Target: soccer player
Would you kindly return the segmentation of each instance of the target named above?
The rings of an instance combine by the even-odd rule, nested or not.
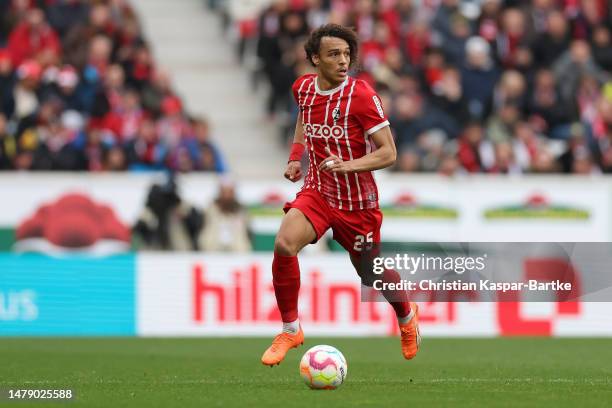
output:
[[[380,99],[367,83],[348,76],[349,68],[357,61],[358,41],[354,30],[333,24],[327,24],[312,32],[305,46],[307,57],[316,70],[316,74],[307,74],[297,79],[293,85],[293,93],[299,109],[292,148],[284,176],[294,183],[302,178],[301,158],[306,148],[308,152],[309,167],[301,190],[293,201],[284,206],[285,215],[275,241],[272,269],[274,291],[283,322],[283,329],[262,356],[262,363],[271,366],[279,364],[289,350],[303,344],[304,336],[298,317],[298,295],[300,284],[300,273],[297,255],[303,247],[320,239],[328,228],[332,229],[334,238],[349,252],[351,261],[365,285],[372,286],[361,260],[364,252],[380,241],[382,214],[379,209],[377,188],[372,171],[390,166],[396,161],[395,144]],[[412,359],[417,353],[420,341],[417,305],[382,291],[385,297],[395,310],[400,328],[402,353],[406,359]],[[398,282],[399,276],[393,269],[383,272],[383,281]]]

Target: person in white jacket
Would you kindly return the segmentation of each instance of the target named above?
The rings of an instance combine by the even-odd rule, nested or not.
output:
[[[218,196],[204,212],[204,227],[199,237],[199,246],[201,250],[210,252],[214,251],[233,252],[247,252],[251,250],[251,244],[249,236],[249,222],[247,214],[240,202],[237,199],[235,192],[235,186],[230,180],[222,180],[219,189]]]

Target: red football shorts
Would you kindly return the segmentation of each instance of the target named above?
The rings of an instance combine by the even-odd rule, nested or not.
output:
[[[330,227],[333,233],[333,239],[339,243],[352,255],[358,255],[380,242],[380,230],[382,223],[382,212],[378,209],[372,209],[352,211],[340,210],[329,206],[318,191],[309,189],[301,191],[297,194],[294,201],[286,203],[283,209],[286,214],[292,208],[299,209],[306,217],[314,227],[317,237],[313,243],[319,240]]]

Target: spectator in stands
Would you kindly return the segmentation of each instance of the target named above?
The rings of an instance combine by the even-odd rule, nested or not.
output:
[[[115,62],[123,64],[131,60],[134,56],[137,49],[147,43],[141,34],[139,24],[137,18],[132,14],[122,16],[118,31],[115,37],[116,39],[114,45]]]
[[[452,23],[452,19],[460,15],[459,10],[459,0],[442,0],[441,5],[440,5],[432,22],[432,28],[435,35],[440,36],[443,40],[452,36],[451,31]]]
[[[381,88],[384,86],[388,89],[396,89],[398,85],[400,75],[403,73],[404,69],[401,51],[398,47],[391,47],[384,50],[384,63],[379,64],[373,69],[372,73],[376,82],[378,83]]]
[[[35,165],[32,161],[36,152],[41,148],[40,146],[46,142],[46,137],[49,133],[48,131],[51,121],[59,116],[61,111],[61,106],[57,100],[48,100],[42,104],[36,112],[24,117],[18,122],[15,134],[17,143],[17,155],[15,158],[15,167],[21,170],[34,169],[40,167],[44,168],[50,167],[50,163],[41,163]]]
[[[13,30],[9,36],[8,45],[12,60],[15,65],[19,65],[24,61],[28,59],[35,59],[43,53],[51,53],[56,56],[60,56],[61,48],[59,38],[54,30],[46,21],[44,12],[40,9],[35,8],[26,12],[25,17]]]
[[[420,155],[419,159],[420,165],[419,170],[424,171],[436,171],[445,156],[444,146],[448,139],[447,135],[443,130],[435,129],[431,129],[420,134],[417,141],[417,148],[416,152]]]
[[[566,51],[570,44],[571,37],[567,20],[561,11],[554,11],[549,13],[546,19],[545,31],[539,34],[536,38],[533,45],[534,51],[534,60],[539,67],[548,68]]]
[[[423,115],[423,98],[415,89],[409,93],[398,95],[392,110],[392,117],[391,124],[395,134],[397,144],[401,150],[406,147],[415,143],[418,135],[423,131],[425,126],[422,119]]]
[[[372,37],[361,44],[360,53],[361,61],[363,65],[368,71],[372,71],[384,61],[386,48],[389,47],[393,48],[397,46],[391,38],[391,34],[388,26],[384,22],[379,22],[374,25]]]
[[[8,96],[8,103],[10,115],[14,115],[17,120],[19,120],[35,113],[39,106],[39,102],[38,89],[40,80],[42,73],[42,67],[35,60],[27,60],[20,64],[17,70],[17,77],[18,81],[12,91],[12,95]]]
[[[610,77],[596,63],[592,57],[590,46],[585,40],[574,40],[567,51],[557,60],[553,66],[553,70],[560,87],[561,96],[564,102],[571,105],[575,105],[574,99],[580,80],[584,75],[588,75],[597,79],[600,84],[606,81]]]
[[[490,56],[490,47],[488,42],[480,37],[471,37],[466,44],[466,63],[462,69],[462,86],[468,106],[470,116],[475,119],[483,119],[489,114],[491,107],[493,92],[498,77],[498,73]]]
[[[418,18],[414,18],[408,26],[406,31],[404,46],[404,51],[407,57],[407,62],[414,67],[424,65],[424,58],[432,46],[432,36],[426,22]]]
[[[101,2],[89,7],[89,18],[81,20],[76,24],[70,27],[63,38],[63,43],[65,51],[65,61],[81,70],[85,68],[90,50],[90,45],[95,37],[102,36],[112,36],[115,31],[115,25],[112,21],[110,11],[107,5]]]
[[[540,130],[553,136],[558,135],[559,138],[564,138],[562,127],[570,123],[573,115],[571,113],[570,109],[561,99],[553,72],[548,69],[542,69],[536,73],[534,85],[528,104],[528,109],[531,121],[537,123]]]
[[[545,145],[540,148],[537,152],[531,167],[531,172],[544,174],[545,173],[551,173],[560,171],[560,169],[554,155],[549,147]]]
[[[514,137],[511,141],[513,151],[514,159],[521,172],[526,172],[530,171],[533,160],[534,160],[541,142],[541,137],[539,137],[530,123],[525,121],[521,121],[516,124],[514,133]]]
[[[178,147],[184,139],[190,136],[191,130],[188,120],[183,111],[182,103],[178,97],[172,96],[168,96],[162,102],[162,116],[157,123],[157,130],[161,141],[171,149]]]
[[[597,122],[598,112],[598,105],[601,99],[602,91],[601,87],[598,81],[594,76],[585,75],[581,78],[579,87],[575,97],[575,105],[566,106],[566,109],[574,109],[571,113],[572,119],[579,119],[588,127],[595,126]]]
[[[236,196],[234,184],[231,181],[223,180],[220,185],[218,195],[214,202],[204,211],[204,228],[199,237],[199,243],[202,250],[209,251],[246,252],[251,251],[251,246],[249,234],[249,221],[246,213]]]
[[[595,154],[601,166],[602,170],[606,173],[612,173],[612,83],[607,83],[604,87],[602,93],[597,102],[597,111],[594,117],[592,129],[593,136],[595,140]]]
[[[521,119],[521,114],[520,107],[515,102],[511,101],[503,104],[489,120],[487,126],[487,134],[488,138],[495,143],[507,142],[512,139],[515,131],[515,126]]]
[[[92,38],[91,42],[89,43],[88,56],[85,66],[85,70],[84,74],[93,78],[99,79],[104,77],[106,75],[107,69],[111,64],[112,42],[108,36],[100,34]]]
[[[482,172],[487,171],[492,167],[494,161],[493,156],[493,145],[486,139],[484,131],[479,122],[471,122],[465,129],[458,142],[458,150],[457,154],[459,162],[463,169],[470,173]]]
[[[151,112],[153,116],[158,117],[162,114],[162,102],[168,97],[176,97],[172,89],[170,77],[169,73],[165,70],[161,69],[156,69],[150,82],[142,89],[142,102],[143,106],[147,111]]]
[[[592,46],[593,58],[597,64],[608,72],[612,71],[612,45],[610,29],[611,28],[604,25],[600,25],[594,31],[591,44]]]
[[[489,43],[493,43],[497,37],[499,30],[498,24],[499,22],[499,17],[503,1],[501,0],[484,0],[482,6],[480,15],[477,20],[476,25],[475,35],[479,36],[484,39]]]
[[[465,170],[461,166],[457,158],[457,139],[444,145],[442,153],[437,170],[438,174],[442,176],[450,177],[459,174],[465,173]]]
[[[529,2],[531,7],[530,9],[523,6],[523,9],[527,14],[529,18],[528,24],[531,32],[536,35],[544,32],[548,27],[550,15],[556,11],[557,1],[555,0],[533,0]]]
[[[104,161],[105,149],[103,132],[99,129],[91,129],[86,136],[86,140],[81,141],[82,145],[80,147],[83,152],[86,163],[87,170],[92,171],[102,171],[104,168]]]
[[[201,171],[213,171],[217,173],[223,173],[227,171],[227,169],[220,152],[212,142],[212,138],[210,129],[210,125],[207,119],[201,117],[197,118],[193,118],[191,124],[194,135],[196,162],[196,170]]]
[[[41,99],[46,100],[52,98],[60,99],[64,110],[69,110],[85,112],[85,104],[83,95],[78,88],[79,82],[79,78],[78,73],[75,68],[69,65],[65,65],[61,69],[53,68],[47,70],[51,77],[49,82],[43,88],[41,92]]]
[[[126,154],[129,169],[136,170],[164,170],[169,152],[169,146],[160,138],[154,121],[146,117],[141,123],[136,137],[127,143],[126,148]]]
[[[109,71],[112,66],[110,63],[110,55],[112,45],[107,37],[103,36],[96,36],[88,45],[89,48],[87,61],[82,63],[80,91],[82,93],[86,110],[92,113],[92,117],[100,118],[107,114],[110,109],[115,106],[109,106],[114,100],[104,99],[110,96],[104,90],[105,80]]]
[[[11,24],[10,18],[12,2],[11,0],[0,0],[0,48],[4,48],[6,44],[6,40],[12,29]]]
[[[111,146],[103,150],[103,154],[102,158],[103,162],[103,171],[123,171],[127,169],[127,161],[125,151],[119,146],[115,145],[111,145]]]
[[[10,54],[7,50],[0,49],[0,110],[7,118],[11,116],[13,109],[13,90],[16,81],[16,77],[11,59]]]
[[[16,143],[13,135],[9,134],[7,127],[7,123],[6,116],[2,113],[0,113],[0,170],[8,170],[13,168],[13,163],[14,157],[16,153]]]
[[[593,175],[600,174],[601,170],[596,164],[591,153],[590,149],[586,148],[579,148],[575,153],[572,169],[572,173],[576,174],[587,175]]]
[[[579,124],[574,124],[572,127],[566,151],[558,157],[559,166],[564,173],[573,173],[576,167],[580,168],[583,173],[586,169],[588,160],[589,163],[591,160],[590,154],[588,154],[589,149],[585,129]]]
[[[148,83],[150,83],[154,72],[153,59],[149,47],[145,44],[141,44],[135,47],[133,57],[124,61],[124,66],[126,77],[126,81],[128,85],[135,88],[140,92],[141,92]]]
[[[83,86],[85,95],[85,101],[86,111],[91,112],[92,117],[91,126],[97,128],[99,127],[108,129],[112,128],[113,112],[121,109],[123,94],[125,87],[125,76],[123,68],[120,65],[114,64],[109,67],[103,82],[104,83],[100,83],[98,78],[91,77],[89,83]],[[114,136],[118,138],[119,134]]]
[[[52,2],[47,7],[46,13],[49,23],[55,30],[60,37],[64,37],[72,27],[79,25],[83,21],[87,21],[90,5],[86,2],[79,0],[73,0],[65,1],[60,1]]]
[[[273,119],[277,113],[288,110],[290,102],[291,86],[296,77],[294,69],[296,54],[295,46],[299,39],[307,34],[306,16],[302,13],[287,10],[286,1],[281,0],[274,3],[266,12],[259,22],[263,35],[259,38],[257,55],[261,58],[264,72],[270,84],[270,91],[267,104],[267,114]],[[278,64],[279,60],[283,62]]]
[[[113,117],[116,122],[115,134],[117,135],[120,143],[127,143],[136,137],[141,124],[145,117],[147,116],[141,106],[139,93],[134,89],[127,88],[122,93],[118,106],[112,110]]]
[[[527,100],[527,86],[525,78],[519,71],[513,70],[506,70],[501,77],[494,91],[493,100],[493,104],[494,114],[498,112],[502,107],[510,105],[516,106],[519,114],[522,115],[526,108]]]
[[[528,38],[526,18],[524,12],[518,9],[512,8],[508,8],[501,12],[501,29],[496,39],[495,46],[498,60],[501,62],[501,65],[507,68],[515,68],[517,64],[518,49],[527,44]]]
[[[471,33],[470,23],[465,17],[460,14],[456,14],[451,18],[450,35],[448,36],[442,36],[439,45],[443,51],[446,59],[451,65],[461,65],[465,59],[465,47],[468,39]]]
[[[79,124],[74,124],[79,121],[68,112],[64,112],[61,117],[50,117],[44,126],[37,127],[37,133],[39,138],[39,142],[33,156],[32,169],[51,171],[49,170],[65,171],[86,170],[87,162],[82,150],[74,143],[78,130]]]
[[[499,143],[494,146],[494,163],[488,171],[489,173],[508,174],[519,174],[523,171],[518,163],[517,163],[512,144],[508,141]]]
[[[574,19],[574,38],[581,39],[591,38],[593,34],[594,28],[604,23],[606,16],[605,12],[607,8],[605,3],[610,3],[605,0],[579,0],[576,10],[576,15]],[[608,4],[607,7],[611,7]]]
[[[463,89],[461,83],[461,77],[459,72],[456,68],[450,67],[444,70],[441,79],[435,82],[431,90],[432,92],[431,100],[433,106],[442,111],[447,113],[453,122],[451,125],[452,129],[452,137],[456,136],[470,119],[470,115],[467,102],[463,93]]]

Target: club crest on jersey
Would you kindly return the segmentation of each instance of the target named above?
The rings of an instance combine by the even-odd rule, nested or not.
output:
[[[340,119],[340,109],[339,107],[335,107],[332,112],[332,116],[334,124]]]
[[[304,123],[303,126],[305,136],[313,138],[322,138],[327,139],[331,137],[338,139],[344,136],[344,129],[337,125],[331,126],[327,125],[323,125],[315,123],[314,124],[308,123]]]

